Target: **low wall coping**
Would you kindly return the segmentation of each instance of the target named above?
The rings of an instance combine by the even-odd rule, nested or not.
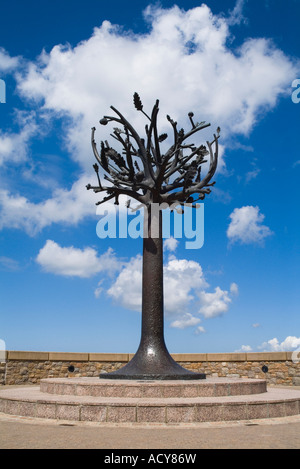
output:
[[[89,361],[104,362],[113,362],[111,361],[118,362],[128,362],[129,360],[129,354],[123,353],[90,353],[89,356]]]
[[[47,361],[49,356],[49,352],[42,352],[22,351],[7,351],[7,360],[20,360],[29,361],[33,360],[40,361]]]
[[[7,360],[42,361],[70,361],[77,362],[81,361],[114,362],[129,362],[135,354],[127,353],[82,353],[60,352],[19,351],[6,351],[6,356]],[[178,362],[235,362],[239,361],[243,362],[250,361],[291,361],[292,357],[292,352],[262,352],[256,353],[253,352],[249,353],[175,353],[170,355]]]
[[[257,353],[251,352],[253,353],[247,353],[247,360],[250,361],[285,361],[288,359],[287,356],[287,352],[261,352]]]
[[[203,353],[195,353],[191,354],[185,353],[175,353],[170,355],[172,356],[172,357],[175,361],[180,362],[206,362],[207,360],[207,354]]]
[[[247,354],[245,353],[210,353],[208,354],[207,355],[207,361],[210,362],[216,362],[243,361],[247,361]]]
[[[72,353],[66,352],[68,353],[54,352],[49,352],[48,360],[51,361],[73,361],[77,362],[82,361],[89,361],[89,354],[87,353]]]

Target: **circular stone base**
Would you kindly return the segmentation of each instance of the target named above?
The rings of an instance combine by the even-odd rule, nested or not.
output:
[[[267,389],[266,381],[255,379],[242,379],[208,378],[204,381],[193,380],[186,382],[186,380],[126,380],[116,380],[109,382],[95,378],[50,378],[48,379],[42,379],[40,383],[40,391],[44,393],[62,395],[85,396],[104,397],[117,398],[121,397],[136,398],[164,398],[207,397],[230,396],[258,394],[265,393]]]
[[[85,422],[137,424],[180,424],[209,422],[238,421],[299,415],[300,411],[300,392],[292,389],[271,389],[265,392],[266,384],[264,380],[228,379],[208,379],[208,382],[194,381],[153,381],[123,381],[106,382],[95,378],[71,378],[69,379],[46,379],[41,381],[41,389],[37,386],[11,388],[0,390],[0,412],[5,414],[26,417]]]

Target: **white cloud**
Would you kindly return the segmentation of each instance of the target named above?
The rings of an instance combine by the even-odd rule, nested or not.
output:
[[[6,163],[12,164],[21,162],[27,159],[27,154],[30,141],[30,138],[37,132],[38,128],[33,115],[34,114],[24,115],[22,117],[20,113],[19,118],[21,121],[21,131],[17,133],[4,132],[0,130],[0,167]]]
[[[196,298],[194,293],[207,287],[208,285],[206,281],[200,264],[194,261],[190,261],[185,259],[177,259],[175,258],[168,261],[164,268],[164,282],[165,304],[166,313],[170,315],[181,315],[186,314],[192,301]]]
[[[101,294],[103,291],[103,289],[102,284],[104,279],[102,279],[98,282],[97,287],[94,292],[95,297],[98,298],[99,298]]]
[[[201,266],[196,262],[172,257],[164,266],[164,298],[166,314],[172,317],[179,315],[180,319],[189,317],[188,312],[189,305],[195,298],[193,290],[203,289],[207,287]],[[134,258],[123,268],[115,282],[108,291],[108,294],[124,306],[129,309],[141,311],[142,281],[142,257],[139,255]]]
[[[228,291],[223,291],[220,287],[216,287],[214,293],[210,293],[203,291],[199,293],[199,297],[201,305],[199,312],[206,318],[211,318],[219,316],[228,311],[229,305],[232,301],[229,295]]]
[[[253,170],[246,173],[245,180],[246,184],[250,182],[252,180],[256,178],[261,171],[259,168],[257,168],[253,169]]]
[[[14,69],[18,66],[20,62],[20,58],[18,57],[11,57],[9,54],[4,48],[0,47],[0,71],[4,72],[8,72]]]
[[[86,145],[90,127],[99,121],[99,112],[107,113],[111,104],[116,105],[135,121],[139,118],[133,108],[131,97],[134,91],[140,92],[146,107],[152,106],[155,98],[161,98],[164,110],[177,119],[185,112],[201,110],[202,116],[221,126],[222,131],[248,133],[256,122],[260,110],[274,106],[278,98],[290,88],[290,78],[296,71],[294,64],[268,40],[263,38],[246,40],[239,50],[231,50],[226,46],[230,33],[230,20],[216,16],[205,4],[185,11],[176,6],[166,9],[151,6],[146,9],[145,18],[150,27],[147,34],[124,33],[123,29],[106,21],[99,27],[95,28],[92,36],[75,47],[58,45],[48,54],[44,51],[38,61],[29,63],[26,73],[18,77],[19,90],[25,98],[42,100],[44,109],[66,113],[75,119],[68,132],[68,141],[84,152],[80,156],[84,165],[86,161]],[[237,5],[234,16],[240,18],[241,8]],[[181,96],[177,101],[173,96]]]
[[[20,195],[12,195],[5,189],[0,190],[0,206],[1,212],[0,229],[7,227],[24,229],[28,234],[33,235],[45,227],[53,223],[74,224],[79,223],[84,217],[88,216],[95,215],[96,209],[94,203],[100,198],[95,196],[91,191],[87,191],[85,187],[90,178],[83,174],[72,186],[70,190],[59,188],[55,189],[51,197],[42,202],[36,203],[31,202],[27,197]]]
[[[173,257],[164,265],[164,298],[166,314],[173,316],[178,314],[183,315],[187,313],[188,306],[194,298],[192,292],[193,288],[202,288],[206,286],[201,267],[197,262],[184,259],[177,259]],[[139,255],[130,260],[120,273],[115,282],[108,291],[109,295],[120,303],[126,308],[141,311],[142,302],[142,257]]]
[[[247,0],[237,0],[234,8],[230,13],[228,20],[228,24],[233,25],[239,24],[242,22],[247,22],[247,21],[244,16],[243,13],[244,6]]]
[[[193,316],[189,313],[184,314],[181,318],[174,321],[170,324],[170,327],[181,329],[184,329],[188,327],[194,326],[200,323],[201,321],[201,319]]]
[[[262,349],[265,351],[277,352],[282,351],[291,351],[300,347],[300,337],[290,336],[288,336],[280,343],[278,339],[274,338],[268,341],[263,343],[262,345],[257,348]]]
[[[120,264],[111,249],[99,257],[94,249],[88,247],[81,250],[72,246],[70,247],[62,247],[53,241],[49,239],[40,251],[36,259],[36,262],[41,265],[44,270],[57,275],[68,276],[73,276],[85,278],[91,277],[102,271],[110,272],[120,269]]]
[[[178,240],[172,237],[170,237],[165,240],[163,245],[165,250],[170,250],[168,251],[174,252],[176,250],[179,243]]]
[[[240,349],[235,351],[236,353],[243,352],[245,353],[250,352],[252,351],[252,347],[249,345],[242,345]]]
[[[142,257],[139,255],[130,260],[127,264],[121,271],[118,276],[116,280],[107,292],[109,296],[110,296],[124,307],[131,310],[141,311],[142,282]]]
[[[252,324],[253,329],[254,328],[256,328],[260,327],[260,323],[256,323]]]
[[[240,208],[235,208],[233,212],[230,215],[231,222],[230,223],[227,230],[227,236],[231,242],[239,242],[243,244],[262,243],[264,239],[272,234],[270,228],[262,224],[265,217],[260,211],[259,207],[249,206],[245,206]]]
[[[234,281],[230,286],[230,293],[235,296],[238,295],[239,291],[238,286]]]
[[[171,327],[179,328],[181,329],[199,324],[201,321],[199,314],[203,315],[206,319],[224,314],[228,309],[233,297],[238,293],[238,285],[232,282],[230,292],[222,290],[217,286],[214,293],[209,293],[205,291],[209,286],[205,279],[202,269],[199,263],[183,259],[177,259],[173,256],[168,260],[164,266],[164,304],[167,317],[172,320]],[[125,308],[134,310],[141,311],[142,289],[142,257],[139,255],[130,260],[123,268],[115,281],[108,290],[108,295]],[[191,310],[195,311],[192,315]]]
[[[20,266],[19,267],[19,262],[14,259],[4,256],[0,256],[0,270],[15,271],[19,270]]]

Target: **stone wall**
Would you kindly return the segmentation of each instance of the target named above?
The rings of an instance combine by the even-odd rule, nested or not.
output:
[[[35,352],[6,351],[6,362],[0,364],[0,385],[11,385],[38,384],[41,378],[56,377],[92,377],[121,368],[132,358],[133,354],[84,353]],[[300,385],[300,363],[293,363],[290,352],[275,352],[273,353],[239,353],[217,354],[172,354],[173,358],[184,367],[193,371],[204,372],[207,376],[224,377],[242,377],[267,379],[269,384]],[[269,369],[265,374],[261,369],[264,365]]]

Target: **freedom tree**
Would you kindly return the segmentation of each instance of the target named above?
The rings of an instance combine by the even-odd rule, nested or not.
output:
[[[99,151],[95,139],[95,127],[92,128],[92,149],[97,162],[93,166],[97,176],[97,186],[87,185],[87,189],[106,194],[97,204],[103,204],[113,198],[118,206],[120,194],[129,197],[127,205],[129,209],[131,199],[135,199],[144,209],[143,264],[142,289],[142,316],[141,339],[137,352],[129,363],[119,370],[101,376],[101,378],[116,379],[205,379],[205,374],[192,372],[183,368],[173,360],[166,347],[164,336],[163,264],[162,210],[156,208],[167,207],[183,211],[186,204],[197,209],[197,201],[202,200],[211,192],[211,187],[216,183],[211,181],[216,171],[218,160],[218,140],[220,136],[220,129],[218,128],[212,141],[206,141],[206,145],[189,143],[189,138],[211,125],[203,121],[199,123],[194,121],[194,115],[191,111],[188,115],[191,127],[187,132],[182,128],[167,114],[167,119],[170,125],[172,134],[172,145],[164,152],[161,143],[168,140],[168,135],[159,133],[157,120],[159,109],[159,99],[155,103],[150,117],[145,111],[139,95],[135,93],[133,99],[136,110],[142,113],[147,122],[145,126],[145,134],[142,138],[132,125],[115,107],[111,106],[114,116],[104,116],[99,123],[105,126],[111,123],[116,126],[110,136],[116,140],[121,151],[117,151],[106,141],[101,141]],[[207,168],[205,175],[201,174],[203,167]]]

